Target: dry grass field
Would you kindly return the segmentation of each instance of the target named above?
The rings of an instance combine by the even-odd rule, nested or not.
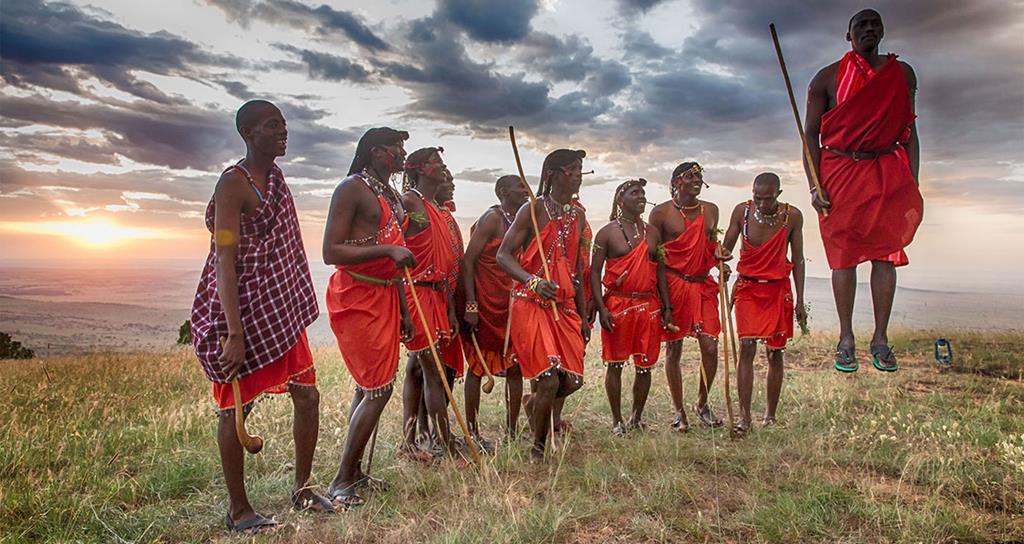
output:
[[[840,375],[826,364],[834,338],[822,334],[803,338],[789,350],[779,425],[733,441],[722,430],[695,429],[683,436],[669,433],[671,410],[663,373],[657,370],[647,414],[653,432],[620,438],[611,436],[596,342],[589,347],[586,387],[567,401],[565,415],[576,426],[547,465],[528,465],[525,441],[507,441],[481,470],[442,463],[431,469],[394,460],[400,425],[400,400],[394,396],[383,419],[372,472],[392,483],[390,491],[370,496],[365,507],[327,518],[295,514],[288,509],[291,464],[290,404],[285,396],[259,402],[248,426],[268,439],[262,454],[248,458],[247,479],[253,505],[285,523],[275,534],[255,538],[261,542],[892,542],[1003,542],[1024,540],[1024,333],[953,333],[954,368],[941,370],[932,362],[932,333],[902,332],[894,337],[903,368],[893,375],[879,373],[865,363],[855,375]],[[207,384],[188,349],[167,352],[99,354],[0,363],[0,542],[243,542],[253,538],[226,535],[221,524],[226,506],[213,433],[214,419]],[[335,349],[319,348],[315,352],[322,395],[321,437],[313,473],[318,486],[327,484],[336,470],[346,429],[345,414],[353,387]],[[501,381],[484,401],[482,419],[486,435],[498,436],[503,407]],[[687,401],[695,396],[695,344],[689,342],[684,355]],[[763,409],[763,366],[758,366],[754,413]],[[724,414],[721,386],[716,383],[714,405]]]

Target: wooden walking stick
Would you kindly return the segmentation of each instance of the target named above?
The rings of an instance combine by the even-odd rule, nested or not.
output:
[[[721,324],[723,339],[721,346],[724,356],[724,377],[723,384],[730,432],[734,427],[734,419],[733,408],[731,400],[730,383],[730,359],[729,355],[730,347],[730,327],[729,329],[727,286],[724,261],[719,261],[719,285]]]
[[[806,162],[816,191],[819,196],[823,194],[818,175],[817,166],[812,160],[803,127],[800,120],[799,112],[786,66],[774,22],[769,25],[774,45],[782,72],[801,141]],[[829,216],[829,209],[823,209],[823,213],[825,217]]]
[[[538,225],[536,214],[536,205],[537,199],[526,178],[521,162],[515,138],[514,127],[509,125],[509,131],[510,139],[517,167],[521,182],[527,190],[530,204],[530,214],[536,242],[544,273],[544,280],[551,282],[551,277]],[[555,322],[559,320],[558,312],[555,301],[551,300],[551,307]]]
[[[485,380],[481,387],[481,388],[485,393],[490,394],[493,389],[494,383],[494,379],[492,374],[484,359],[475,334],[476,333],[470,332],[471,338],[474,349],[477,356],[485,373]]]
[[[234,417],[236,433],[239,441],[243,448],[251,454],[256,454],[260,452],[264,444],[263,438],[258,435],[254,436],[249,434],[246,429],[245,424],[244,407],[241,398],[240,388],[238,378],[234,377],[231,382],[235,409]],[[226,341],[226,337],[220,337],[220,343],[223,350]]]
[[[442,362],[434,344],[434,340],[414,286],[409,268],[403,268],[408,285],[422,326],[443,387],[448,399],[449,403],[464,434],[464,438],[477,465],[483,465],[475,443],[458,407],[453,394],[448,384]]]

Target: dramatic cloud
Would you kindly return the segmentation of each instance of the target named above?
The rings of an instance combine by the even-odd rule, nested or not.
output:
[[[633,17],[646,12],[659,5],[667,2],[670,0],[616,0],[621,14],[628,17]]]
[[[270,0],[263,2],[251,2],[244,0],[206,0],[208,4],[220,8],[232,19],[246,26],[254,19],[262,20],[271,24],[281,24],[300,29],[312,29],[319,37],[332,38],[340,32],[353,42],[367,50],[376,51],[388,49],[388,45],[358,17],[350,12],[335,9],[325,4],[315,7],[291,0]]]
[[[488,0],[439,0],[436,13],[467,32],[474,39],[487,42],[505,42],[521,40],[529,33],[531,20],[538,11],[538,2],[534,0],[518,0],[499,2]]]
[[[4,60],[0,74],[6,83],[24,88],[38,86],[84,95],[80,81],[90,76],[107,83],[120,90],[143,99],[168,104],[185,102],[185,98],[169,96],[150,83],[138,79],[132,72],[141,71],[164,75],[188,75],[193,72],[192,65],[223,65],[234,61],[228,57],[206,53],[193,43],[164,32],[144,34],[111,22],[100,20],[66,4],[46,3],[35,0],[6,0],[2,6],[3,16],[0,20],[0,52]]]
[[[368,80],[370,74],[365,67],[347,58],[281,44],[276,45],[282,50],[300,57],[307,67],[310,78],[334,81],[341,81],[364,82]]]

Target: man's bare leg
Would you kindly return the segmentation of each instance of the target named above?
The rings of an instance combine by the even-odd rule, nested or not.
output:
[[[567,372],[557,371],[559,379],[559,386],[553,406],[553,420],[556,426],[555,428],[556,432],[565,432],[571,429],[571,425],[561,417],[564,406],[565,399],[570,395],[582,387],[582,380]]]
[[[229,513],[232,520],[235,524],[252,519],[257,515],[248,501],[244,481],[244,453],[235,430],[233,410],[226,410],[219,413],[217,438],[222,467],[229,498]]]
[[[852,323],[857,277],[856,267],[832,270],[832,287],[838,316],[840,323],[840,335],[838,347],[848,349],[852,352],[855,348],[855,340]]]
[[[606,363],[605,389],[609,402],[612,415],[612,433],[621,436],[625,434],[625,428],[622,420],[621,411],[621,378],[623,367],[623,363]]]
[[[643,369],[637,368],[635,374],[632,391],[633,397],[633,406],[631,418],[628,424],[630,428],[638,428],[643,429],[647,427],[642,423],[642,417],[649,393],[652,378],[650,369]]]
[[[545,448],[550,427],[554,406],[560,383],[558,376],[553,373],[547,375],[538,377],[533,380],[534,392],[531,401],[532,415],[531,428],[533,432],[533,445],[530,451],[531,460],[543,460]]]
[[[751,404],[753,383],[754,379],[753,361],[757,352],[757,339],[744,338],[740,340],[740,349],[737,370],[737,389],[739,400],[740,421],[745,424],[748,428],[752,420],[751,411]]]
[[[508,397],[507,412],[507,429],[509,437],[515,437],[518,433],[518,419],[521,407],[521,403],[523,395],[523,379],[521,371],[518,365],[514,365],[506,370],[506,375],[505,377]]]
[[[780,397],[784,373],[783,361],[784,361],[784,349],[769,349],[767,357],[768,361],[768,367],[766,385],[766,393],[767,399],[765,415],[765,424],[774,423],[776,416],[776,412]]]
[[[402,448],[407,451],[413,451],[417,450],[416,439],[418,414],[423,392],[423,375],[415,354],[408,355],[402,393],[403,415],[403,441]]]
[[[874,316],[875,329],[870,346],[888,346],[887,330],[890,318],[896,287],[896,268],[894,263],[885,261],[872,261],[871,276],[871,288]]]
[[[366,446],[392,393],[390,388],[378,396],[373,398],[364,395],[361,401],[357,406],[351,418],[342,457],[342,461],[337,474],[331,484],[328,493],[334,495],[344,491],[354,494],[354,487],[360,477],[359,466]]]
[[[706,334],[698,334],[697,338],[701,355],[701,361],[704,377],[698,376],[699,384],[697,408],[700,409],[707,405],[708,393],[713,384],[717,371],[718,362],[717,351],[718,345],[715,338]]]
[[[313,491],[307,488],[311,472],[312,463],[318,438],[319,426],[319,403],[320,397],[317,387],[293,384],[289,384],[289,391],[293,405],[293,436],[295,451],[295,479],[293,491],[293,496],[303,499],[311,498]]]
[[[688,427],[687,419],[683,403],[682,378],[681,365],[682,339],[673,341],[667,343],[665,348],[666,358],[665,371],[672,401],[676,414],[673,423],[673,429],[685,431]]]
[[[443,446],[450,452],[452,451],[452,439],[447,414],[447,400],[441,380],[448,378],[439,374],[435,363],[429,350],[424,350],[417,355],[423,377],[424,388],[423,392],[429,420],[433,422],[439,439]]]
[[[467,370],[464,385],[466,422],[470,431],[475,437],[479,437],[479,432],[477,420],[477,415],[480,404],[480,395],[481,377],[477,376],[472,372]]]

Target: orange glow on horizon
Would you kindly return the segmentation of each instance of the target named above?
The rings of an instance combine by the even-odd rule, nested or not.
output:
[[[115,246],[128,241],[137,240],[163,240],[177,238],[169,230],[161,229],[123,226],[109,220],[96,218],[77,221],[32,222],[0,222],[0,230],[22,234],[30,234],[60,236],[90,249],[103,249]]]

